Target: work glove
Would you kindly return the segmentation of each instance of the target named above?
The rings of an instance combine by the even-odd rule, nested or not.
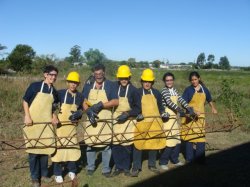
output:
[[[180,117],[185,117],[185,111],[183,109],[179,108],[177,109],[179,110],[177,110],[179,114]]]
[[[196,115],[192,107],[188,107],[187,110],[189,115],[192,116],[196,116]]]
[[[162,117],[163,122],[167,122],[168,121],[170,116],[169,113],[165,112],[161,114],[161,119]]]
[[[118,123],[124,123],[128,120],[129,116],[130,115],[126,112],[124,112],[119,116],[117,118]]]
[[[75,111],[71,111],[72,114],[69,118],[70,121],[76,121],[80,119],[81,119],[83,112],[82,110],[79,110]]]
[[[98,114],[104,107],[102,102],[101,101],[99,102],[98,103],[93,105],[90,107],[94,113]]]
[[[94,125],[98,124],[97,123],[96,118],[98,118],[97,114],[90,108],[88,108],[86,112],[87,115],[91,124]]]
[[[143,120],[144,120],[144,116],[141,114],[139,114],[136,118],[137,122],[139,122]]]

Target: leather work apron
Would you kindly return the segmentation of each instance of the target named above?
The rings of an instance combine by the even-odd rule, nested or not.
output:
[[[165,109],[165,113],[166,112],[170,114],[170,118],[167,122],[163,123],[163,127],[165,132],[166,138],[166,146],[169,147],[173,147],[182,142],[180,140],[180,135],[179,124],[178,124],[176,112],[167,107]],[[171,96],[170,98],[173,103],[177,104],[178,98],[178,96]]]
[[[55,140],[54,133],[55,131],[53,125],[51,124],[52,116],[52,105],[54,101],[53,94],[52,95],[53,90],[52,86],[50,94],[46,93],[43,93],[44,82],[43,82],[41,87],[40,92],[38,92],[29,108],[30,115],[33,122],[34,123],[38,123],[40,124],[35,124],[31,126],[26,126],[26,125],[23,127],[24,137],[26,145],[26,152],[28,153],[39,154],[45,154],[49,155],[53,153],[56,149],[52,147],[48,148],[47,146],[55,146]],[[43,122],[47,122],[51,122],[48,124],[43,124]]]
[[[119,144],[124,145],[124,146],[133,144],[134,134],[134,129],[136,122],[136,120],[127,120],[125,123],[121,124],[115,124],[113,127],[113,133],[114,131],[113,140],[113,144]],[[120,85],[118,92],[119,100],[119,104],[116,110],[113,115],[114,119],[115,119],[119,116],[124,112],[129,112],[131,109],[128,100],[127,95],[129,88],[129,83],[126,88],[126,90],[125,97],[120,97]]]
[[[183,124],[182,123],[181,133],[181,137],[184,141],[195,142],[205,142],[205,116],[204,111],[205,113],[205,108],[206,96],[202,86],[200,84],[202,91],[202,93],[196,92],[195,93],[192,98],[193,99],[189,102],[189,106],[194,108],[194,111],[198,111],[202,114],[195,119],[192,119],[188,117],[186,117]]]
[[[70,122],[68,118],[72,115],[71,111],[77,111],[77,106],[75,103],[75,94],[73,95],[74,99],[73,104],[66,104],[67,94],[68,96],[68,89],[65,94],[64,101],[64,102],[61,106],[61,110],[59,114],[58,115],[59,121],[69,121],[69,122],[60,123],[60,126],[57,127],[56,132],[57,138],[58,138],[56,143],[57,147],[55,154],[52,156],[51,160],[54,162],[59,162],[76,161],[80,158],[81,154],[80,147],[78,143],[76,135],[77,133],[76,129],[76,125]]]
[[[151,94],[144,95],[144,91],[143,89],[143,94],[141,102],[142,104],[142,115],[143,115],[145,119],[140,122],[137,123],[135,129],[134,139],[134,143],[135,147],[139,150],[156,150],[164,148],[166,146],[166,142],[165,135],[163,129],[163,123],[161,117],[147,118],[147,116],[160,116],[160,115],[156,99],[153,94],[151,89]]]
[[[111,110],[106,109],[102,109],[98,114],[99,120],[104,120],[109,118],[110,122],[107,121],[99,122],[94,127],[88,120],[85,124],[84,140],[87,145],[89,146],[100,147],[104,147],[111,143],[112,137],[112,125],[111,120],[112,114]],[[95,83],[94,83],[93,87],[90,91],[88,98],[88,100],[91,104],[95,104],[101,101],[105,103],[106,102],[108,102],[107,96],[105,91],[104,88],[105,82],[103,82],[102,88],[101,90],[97,89],[95,89]]]

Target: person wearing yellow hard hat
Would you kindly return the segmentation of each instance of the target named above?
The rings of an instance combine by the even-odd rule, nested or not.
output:
[[[48,155],[51,155],[56,149],[52,147],[56,145],[55,144],[53,125],[57,125],[58,119],[55,113],[53,106],[58,103],[58,99],[57,92],[53,85],[56,80],[58,73],[58,69],[52,65],[48,65],[44,67],[43,74],[45,80],[42,81],[31,83],[27,89],[23,97],[24,121],[24,125],[23,129],[25,142],[27,147],[26,151],[29,155],[29,166],[31,175],[32,183],[32,187],[39,187],[41,183],[47,183],[52,182],[52,178],[48,178]],[[52,124],[48,124],[49,121]]]
[[[60,111],[58,115],[58,120],[59,118],[60,123],[57,127],[56,132],[57,136],[59,139],[57,142],[57,148],[55,153],[51,158],[53,163],[54,169],[55,180],[58,184],[63,182],[62,172],[63,174],[62,168],[62,164],[66,165],[70,179],[76,181],[76,173],[77,169],[76,165],[76,161],[80,158],[81,154],[80,148],[77,140],[76,133],[76,128],[75,123],[81,118],[83,113],[82,108],[83,98],[81,93],[76,90],[79,85],[80,81],[80,77],[78,73],[73,71],[68,74],[66,79],[67,89],[63,89],[58,91],[58,95],[60,103]]]
[[[115,111],[113,115],[117,122],[113,127],[114,136],[113,137],[112,154],[115,165],[115,170],[111,176],[116,176],[122,173],[126,176],[130,176],[130,170],[132,146],[133,143],[134,129],[136,121],[134,120],[128,120],[129,117],[137,117],[141,112],[141,97],[139,93],[137,88],[134,87],[130,81],[131,79],[131,72],[129,66],[125,65],[121,65],[118,69],[116,76],[118,80],[116,85],[118,92],[117,92],[119,100],[119,104]]]
[[[145,69],[142,73],[141,78],[141,82],[142,86],[139,90],[141,97],[141,102],[142,114],[137,117],[138,123],[136,124],[134,141],[133,160],[133,166],[131,175],[134,177],[137,177],[142,166],[141,164],[142,150],[148,150],[148,167],[151,172],[159,173],[159,169],[156,167],[156,163],[157,151],[165,147],[166,141],[163,135],[164,131],[162,130],[163,120],[168,120],[169,114],[165,112],[164,108],[162,105],[162,101],[160,92],[156,89],[153,88],[155,77],[153,71],[150,69]]]

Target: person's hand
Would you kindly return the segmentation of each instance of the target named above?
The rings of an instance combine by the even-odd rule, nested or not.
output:
[[[29,115],[25,115],[24,120],[24,124],[27,126],[32,126],[33,124],[33,122],[30,116]]]
[[[161,114],[161,117],[163,121],[164,122],[168,121],[170,116],[169,113],[165,112]]]
[[[119,116],[117,118],[118,123],[124,123],[128,120],[129,116],[130,115],[126,112],[124,112]]]
[[[213,107],[212,109],[212,113],[215,114],[217,114],[218,113],[216,109]]]
[[[188,107],[187,110],[189,115],[191,116],[195,116],[196,115],[192,107]]]
[[[56,125],[60,122],[59,121],[56,115],[54,114],[53,114],[51,123],[53,124],[51,125]]]
[[[144,116],[141,114],[139,114],[136,118],[137,122],[139,122],[143,120],[144,120]]]
[[[82,110],[79,110],[75,111],[71,111],[72,114],[69,118],[70,121],[76,121],[80,119],[81,119],[83,112]]]
[[[90,107],[93,112],[97,114],[104,108],[103,104],[101,101],[99,102],[98,103],[93,105]]]
[[[97,118],[98,118],[97,114],[90,108],[88,108],[86,112],[87,116],[88,116],[89,120],[92,125],[96,125],[97,124],[96,119]]]

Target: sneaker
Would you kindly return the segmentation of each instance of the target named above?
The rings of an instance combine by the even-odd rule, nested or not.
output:
[[[160,173],[159,169],[155,166],[148,166],[148,169],[154,173],[159,174]]]
[[[163,170],[168,170],[169,169],[167,165],[160,165],[160,168]]]
[[[185,164],[179,161],[178,163],[174,163],[175,166],[183,166]]]
[[[48,177],[42,177],[41,179],[41,183],[46,183],[47,184],[53,182],[53,179]]]
[[[87,174],[88,176],[92,176],[94,172],[94,170],[87,170]]]
[[[76,178],[76,174],[72,172],[69,172],[68,175],[72,181],[73,180]]]
[[[119,169],[117,169],[113,172],[112,176],[117,176],[121,174],[122,172],[123,174],[123,170]]]
[[[38,180],[36,179],[35,179],[31,181],[32,185],[30,186],[35,187],[40,187],[40,184]]]
[[[55,176],[55,179],[56,183],[63,183],[63,179],[62,176]]]
[[[132,170],[131,175],[131,177],[138,177],[139,173],[139,170]]]
[[[101,174],[107,178],[113,177],[111,176],[111,172],[105,172],[107,173],[103,173]]]

